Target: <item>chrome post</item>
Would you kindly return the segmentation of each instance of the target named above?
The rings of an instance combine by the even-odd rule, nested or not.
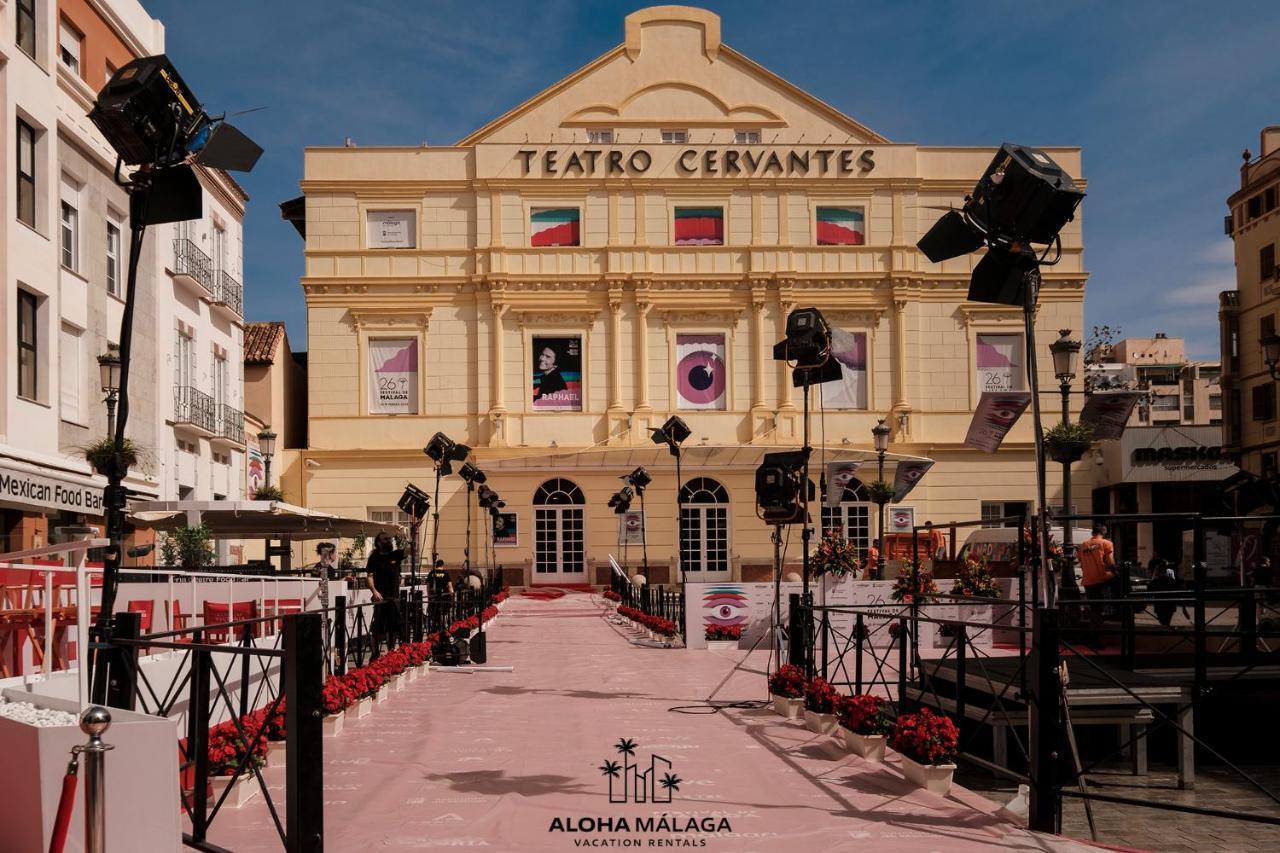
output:
[[[82,713],[80,720],[80,729],[90,737],[88,743],[75,749],[85,755],[85,853],[106,853],[105,767],[105,753],[115,747],[103,742],[102,735],[110,727],[111,714],[105,707],[91,706]]]

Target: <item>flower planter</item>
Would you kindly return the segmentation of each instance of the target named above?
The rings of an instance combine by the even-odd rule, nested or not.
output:
[[[389,696],[390,690],[387,684],[384,684],[379,687],[373,698],[374,705],[384,703]]]
[[[882,764],[888,736],[882,735],[859,735],[846,728],[842,727],[840,729],[847,750],[869,761]]]
[[[226,776],[215,776],[210,778],[212,789],[211,796],[214,803],[223,796],[224,789],[230,784],[231,788],[223,804],[223,808],[240,808],[251,800],[259,793],[259,785],[254,774],[250,772],[236,777]]]
[[[346,709],[345,714],[348,720],[354,721],[364,717],[371,713],[373,708],[373,701],[372,697],[364,697],[359,699],[353,704]]]
[[[267,767],[274,768],[285,767],[286,745],[285,741],[269,741],[268,746]]]
[[[706,648],[713,650],[737,650],[739,643],[735,640],[706,640]]]
[[[335,737],[340,734],[343,730],[345,718],[345,713],[325,715],[322,721],[323,737]]]
[[[423,667],[417,666],[410,666],[405,673],[405,679],[407,683],[411,683],[417,680],[419,676],[419,670]]]
[[[403,691],[406,685],[407,677],[403,672],[394,676],[390,684],[393,691],[398,692]]]
[[[803,698],[791,698],[772,695],[773,707],[776,713],[788,719],[797,719],[803,709],[804,702]]]
[[[954,772],[956,768],[956,764],[925,765],[917,762],[905,755],[901,755],[902,772],[906,779],[919,787],[936,794],[946,794],[950,789]]]
[[[837,717],[831,713],[820,713],[812,711],[806,708],[803,712],[806,727],[811,731],[817,734],[833,734],[838,726]]]

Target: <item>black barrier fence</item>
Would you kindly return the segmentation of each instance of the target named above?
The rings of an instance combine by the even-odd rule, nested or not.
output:
[[[642,585],[637,587],[625,578],[614,573],[611,578],[610,589],[619,595],[621,605],[638,608],[645,614],[670,620],[674,623],[678,635],[683,638],[685,633],[685,597],[682,589],[668,589],[661,585],[656,586]]]

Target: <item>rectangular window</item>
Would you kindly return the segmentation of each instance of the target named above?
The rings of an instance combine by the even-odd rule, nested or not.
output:
[[[1153,396],[1152,408],[1156,411],[1178,411],[1179,400],[1177,394],[1160,394]]]
[[[65,200],[61,202],[60,229],[60,262],[63,267],[72,271],[78,271],[78,211],[74,205]]]
[[[863,245],[865,241],[865,216],[862,208],[852,207],[823,207],[816,208],[815,234],[817,245]]]
[[[1277,453],[1273,451],[1267,452],[1261,454],[1261,470],[1264,475],[1277,473]]]
[[[121,229],[114,223],[108,221],[107,226],[106,251],[106,281],[108,293],[117,297],[121,296]]]
[[[35,9],[35,0],[17,0],[16,13],[16,43],[32,59],[36,59],[37,35]]]
[[[608,129],[588,129],[587,134],[589,144],[612,144],[614,141],[614,134],[612,130]]]
[[[17,215],[19,220],[33,228],[36,224],[36,131],[19,117],[17,121]]]
[[[1264,202],[1263,204],[1264,212],[1269,212],[1275,209],[1277,205],[1277,187],[1273,186],[1268,188],[1264,192]]]
[[[1252,419],[1256,421],[1269,421],[1275,418],[1275,384],[1270,381],[1262,385],[1256,386],[1252,389]]]
[[[1247,204],[1247,217],[1249,221],[1257,218],[1262,215],[1262,195],[1258,194],[1248,199]]]
[[[419,365],[418,338],[410,338],[386,338],[370,339],[367,344],[368,360],[369,412],[373,414],[419,414]]]
[[[38,396],[38,346],[39,340],[38,323],[38,298],[33,294],[19,289],[18,294],[17,341],[18,351],[18,396],[35,401]]]
[[[761,144],[761,131],[758,129],[740,129],[734,131],[734,143],[739,145],[754,144]]]
[[[213,229],[213,259],[215,267],[215,274],[227,271],[226,244],[226,234],[225,229],[215,225]]]
[[[1259,254],[1259,260],[1260,280],[1265,281],[1274,278],[1276,274],[1275,244],[1274,243],[1261,247]]]
[[[580,246],[580,212],[578,208],[561,208],[532,208],[530,214],[530,246],[537,247]]]
[[[228,390],[227,358],[215,355],[214,364],[214,402],[220,406],[224,406],[228,404],[227,394]]]
[[[867,336],[865,332],[833,328],[831,354],[840,365],[840,379],[821,383],[820,390],[822,404],[825,409],[859,410],[867,408]]]
[[[416,248],[416,219],[415,212],[411,210],[380,210],[367,212],[367,247],[373,249]]]
[[[1276,327],[1274,314],[1267,314],[1259,317],[1259,341],[1275,335]]]
[[[998,519],[1016,517],[1026,517],[1030,511],[1030,503],[1026,501],[982,501],[981,506],[981,518],[986,528],[1019,527],[1021,523],[1015,520],[1002,522]]]
[[[1219,384],[1221,375],[1221,367],[1201,367],[1199,370],[1199,378],[1209,385]]]
[[[176,339],[175,362],[175,384],[180,388],[191,387],[193,383],[194,371],[194,338],[179,330]]]
[[[73,327],[62,324],[59,343],[59,384],[61,419],[75,423],[80,422],[81,362],[81,333]]]
[[[676,207],[674,213],[674,245],[724,245],[724,215],[722,207]]]
[[[368,507],[367,512],[368,521],[381,524],[399,524],[408,527],[411,519],[408,514],[395,507]]]
[[[686,144],[688,141],[688,134],[687,130],[668,129],[661,131],[661,141],[665,144]]]
[[[1222,408],[1223,394],[1210,394],[1208,397],[1208,405],[1211,411],[1220,411]]]
[[[63,19],[60,23],[59,40],[59,58],[62,64],[70,71],[78,76],[81,69],[81,53],[83,36]]]
[[[1023,352],[1022,335],[1000,335],[978,334],[976,345],[976,360],[978,376],[978,392],[1023,390],[1024,380],[1022,365]]]

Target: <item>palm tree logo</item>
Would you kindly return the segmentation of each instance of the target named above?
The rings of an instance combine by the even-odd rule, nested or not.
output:
[[[615,746],[617,751],[625,756],[634,756],[636,745],[635,741],[629,738],[621,738]]]
[[[673,792],[679,790],[679,785],[683,780],[675,774],[668,772],[662,778],[660,783],[663,788],[669,795]]]

